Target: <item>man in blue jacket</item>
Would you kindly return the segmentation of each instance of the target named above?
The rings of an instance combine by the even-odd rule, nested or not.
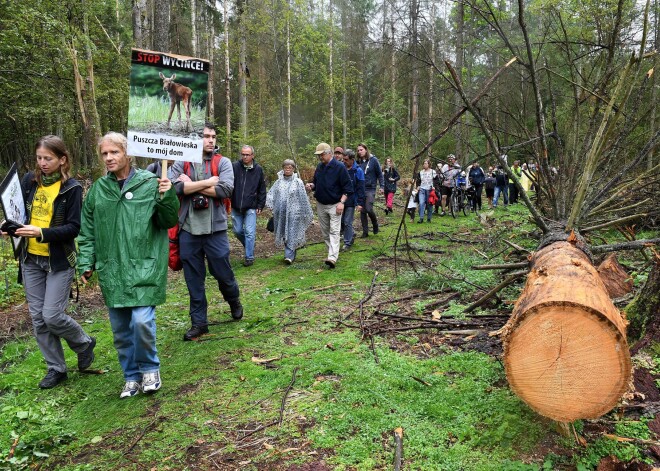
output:
[[[364,173],[360,166],[355,163],[355,152],[347,148],[343,155],[343,161],[348,171],[349,176],[354,192],[352,196],[347,199],[342,217],[341,225],[343,230],[344,240],[343,251],[348,249],[353,245],[354,235],[353,222],[355,209],[361,212],[365,203],[365,182]]]
[[[306,184],[306,190],[314,190],[314,195],[317,201],[317,212],[322,233],[328,249],[328,256],[324,263],[330,268],[335,268],[339,253],[341,220],[345,203],[353,194],[353,188],[346,167],[333,157],[332,148],[326,143],[320,143],[316,148],[315,155],[321,160],[315,171],[313,182]]]
[[[376,214],[373,207],[375,201],[377,186],[383,191],[384,185],[384,178],[380,164],[377,158],[370,153],[367,145],[362,143],[357,146],[358,165],[363,169],[365,177],[365,204],[361,216],[361,220],[363,232],[362,237],[368,237],[369,233],[369,219],[371,220],[374,234],[379,233],[379,228]]]
[[[234,188],[231,200],[232,206],[231,214],[233,231],[245,249],[244,266],[251,266],[254,262],[254,252],[256,233],[256,223],[257,217],[265,206],[267,192],[263,169],[254,160],[254,150],[252,146],[244,145],[241,149],[241,159],[233,163],[234,181]]]

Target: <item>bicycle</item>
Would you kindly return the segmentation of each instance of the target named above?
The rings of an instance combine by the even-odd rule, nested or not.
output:
[[[450,211],[453,218],[456,218],[458,214],[462,211],[465,216],[467,216],[468,201],[467,198],[467,181],[462,172],[454,177],[454,186],[451,193],[450,200]]]

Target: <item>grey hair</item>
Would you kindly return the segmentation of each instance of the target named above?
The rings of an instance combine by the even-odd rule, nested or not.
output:
[[[241,148],[241,150],[245,148],[249,148],[251,152],[252,155],[256,154],[255,153],[253,146],[247,145],[243,145]]]
[[[296,169],[296,165],[294,161],[291,159],[287,159],[283,161],[282,166],[282,167],[289,166],[289,165],[293,166],[294,170]]]
[[[122,149],[124,153],[128,158],[129,162],[133,163],[133,157],[127,154],[127,138],[123,134],[115,132],[109,132],[99,139],[98,144],[98,150],[100,154],[102,144],[107,141],[113,144]]]

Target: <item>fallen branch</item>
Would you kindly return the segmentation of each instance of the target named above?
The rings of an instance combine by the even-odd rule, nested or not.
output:
[[[432,385],[432,384],[425,381],[420,378],[413,376],[411,376],[412,379],[428,387],[431,387]]]
[[[142,438],[143,438],[147,431],[148,431],[158,422],[162,420],[162,418],[161,417],[157,417],[146,426],[138,436],[126,450],[123,454],[124,455],[128,455]]]
[[[519,245],[505,239],[502,239],[504,243],[505,243],[513,248],[518,251],[525,253],[530,253],[530,251],[529,250],[524,248]]]
[[[342,284],[335,284],[329,286],[316,288],[308,290],[298,293],[293,293],[293,294],[286,297],[282,298],[282,301],[294,298],[300,295],[314,292],[318,292],[327,290],[342,286],[344,285]]]
[[[477,270],[494,270],[503,269],[505,270],[510,269],[514,269],[525,268],[529,267],[529,262],[517,262],[519,263],[503,264],[481,265],[472,266],[472,269]]]
[[[644,213],[622,218],[585,228],[581,228],[579,232],[584,233],[591,231],[606,228],[608,227],[621,225],[628,222],[648,216],[648,214]]]
[[[400,471],[402,466],[403,454],[403,430],[400,426],[394,430],[395,451],[394,464],[394,471]]]
[[[618,251],[629,250],[639,250],[655,245],[660,244],[660,238],[653,239],[646,239],[633,241],[629,241],[620,243],[612,244],[608,244],[590,247],[593,254],[598,254]]]
[[[450,288],[446,288],[441,290],[427,291],[405,296],[400,298],[380,302],[375,306],[378,307],[384,304],[392,304],[413,299],[420,297],[432,296],[438,294],[443,294],[451,290]]]
[[[289,384],[285,392],[281,402],[279,419],[278,420],[278,426],[282,427],[281,426],[283,420],[284,410],[287,398],[296,380],[296,378],[299,367],[295,367],[293,370],[291,382]]]
[[[447,251],[436,249],[423,247],[416,245],[409,244],[405,244],[405,246],[411,250],[423,251],[426,252],[436,254],[443,254]]]
[[[527,274],[529,270],[524,270],[512,273],[503,281],[499,284],[489,291],[483,296],[475,302],[466,308],[463,312],[466,313],[472,312],[475,309],[483,304],[501,290]]]

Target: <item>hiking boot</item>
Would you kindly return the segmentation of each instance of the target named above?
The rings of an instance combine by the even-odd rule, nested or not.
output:
[[[244,266],[247,267],[252,266],[254,263],[254,259],[245,259],[243,263]]]
[[[375,235],[379,233],[379,226],[377,225],[376,224],[373,228],[373,234]]]
[[[42,389],[48,389],[52,388],[56,386],[63,381],[67,380],[68,376],[66,372],[59,372],[53,369],[49,369],[44,378],[40,382],[38,386]]]
[[[141,388],[144,393],[152,393],[160,389],[161,385],[161,380],[160,375],[158,370],[153,372],[148,372],[143,374],[143,378]]]
[[[184,335],[183,340],[186,341],[190,341],[200,337],[200,336],[209,332],[208,327],[209,326],[195,326],[193,325]]]
[[[243,307],[239,299],[235,301],[229,303],[231,312],[231,317],[235,320],[240,320],[243,316]]]
[[[330,269],[334,269],[336,265],[336,261],[330,259],[326,259],[328,260],[325,260],[325,263]]]
[[[132,397],[136,395],[140,392],[141,388],[140,383],[133,381],[126,381],[126,382],[122,391],[120,394],[120,399]]]
[[[285,258],[284,261],[285,264],[287,265],[291,265],[293,261],[289,258]]]
[[[96,344],[96,339],[93,337],[91,337],[91,340],[86,350],[78,354],[78,367],[79,371],[84,371],[90,367],[95,358],[94,351]]]
[[[367,233],[363,233],[361,237],[362,238],[368,238],[369,236],[369,234]]]

